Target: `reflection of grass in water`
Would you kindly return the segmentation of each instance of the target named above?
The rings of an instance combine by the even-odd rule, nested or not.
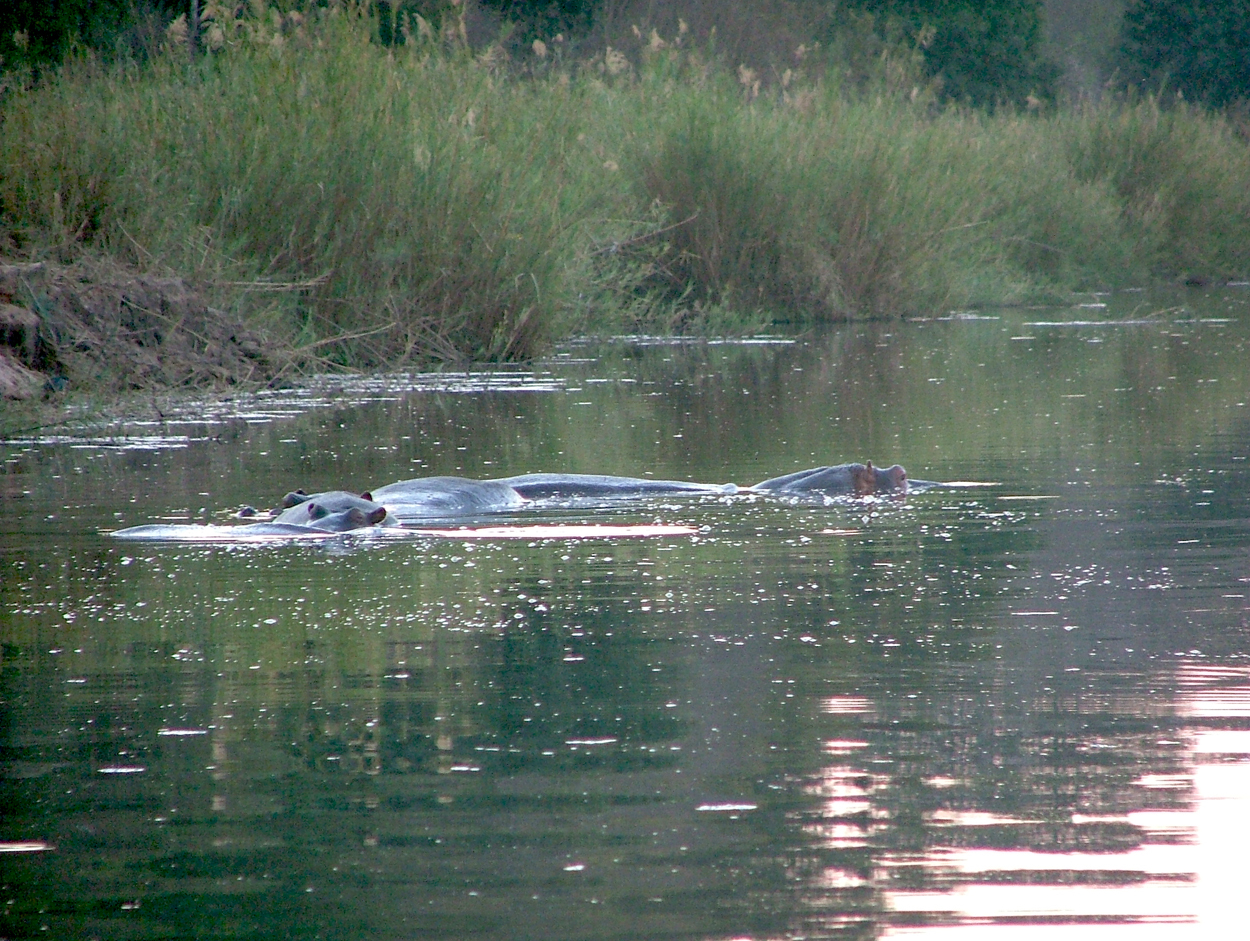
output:
[[[52,81],[8,94],[0,143],[6,172],[0,182],[5,231],[28,255],[104,251],[143,267],[175,269],[208,284],[217,301],[263,321],[312,361],[366,365],[427,356],[525,358],[551,337],[576,329],[748,329],[772,318],[805,321],[918,311],[1170,274],[1210,278],[1248,272],[1250,155],[1222,122],[1193,110],[1145,102],[1045,116],[936,111],[902,57],[856,88],[790,71],[768,88],[750,71],[724,68],[674,45],[655,44],[574,65],[544,57],[524,79],[504,71],[500,53],[476,58],[423,39],[387,49],[370,42],[368,22],[330,13],[275,29],[252,20],[190,70],[180,49],[142,66],[69,65]]]
[[[1161,469],[1154,459],[1162,449],[1179,452],[1232,429],[1250,388],[1238,354],[1246,339],[1238,318],[1250,298],[1243,289],[1230,290],[1226,298],[1185,289],[1161,297],[1134,293],[1105,298],[1112,305],[1106,311],[1001,311],[999,320],[856,325],[835,330],[762,361],[754,351],[691,353],[678,373],[682,381],[667,394],[635,405],[630,453],[647,453],[643,429],[667,428],[684,436],[655,440],[656,468],[670,476],[694,466],[702,479],[726,477],[741,484],[817,464],[870,459],[879,464],[902,463],[914,478],[1009,480],[1050,465],[1055,447],[1067,454],[1081,453],[1096,467],[1149,481]],[[1024,321],[1072,318],[1149,321],[1138,325],[1082,328],[1025,328]],[[596,466],[597,441],[588,422],[572,445],[585,466]],[[637,374],[645,381],[660,382],[670,366],[657,354],[641,361]],[[1152,320],[1149,312],[1184,302],[1186,314]],[[1234,318],[1232,323],[1177,323],[1211,315]],[[770,429],[763,441],[746,428]]]

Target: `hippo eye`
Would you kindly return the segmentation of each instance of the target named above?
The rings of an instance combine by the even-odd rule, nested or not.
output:
[[[317,503],[308,503],[308,514],[311,519],[320,519],[328,515],[328,510]]]

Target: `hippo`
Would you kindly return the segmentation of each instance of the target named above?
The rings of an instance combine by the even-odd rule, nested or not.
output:
[[[748,493],[794,497],[861,497],[879,494],[894,494],[944,485],[910,479],[899,464],[880,470],[870,462],[818,467],[765,480],[749,488],[681,481],[599,475],[538,473],[484,480],[442,476],[404,480],[365,492],[332,491],[310,494],[298,489],[287,494],[273,520],[232,527],[181,525],[138,526],[112,533],[121,539],[186,540],[257,536],[321,536],[383,525],[402,525],[440,519],[477,517],[542,505],[543,501],[589,500],[604,503],[657,494],[690,495],[728,495]]]
[[[113,537],[125,540],[160,541],[221,541],[242,538],[282,536],[289,537],[321,537],[368,528],[382,521],[386,513],[386,509],[380,506],[370,513],[355,506],[335,513],[321,512],[313,504],[314,512],[306,514],[309,521],[302,523],[271,521],[232,526],[185,524],[151,524],[132,527],[112,532]]]
[[[601,475],[536,473],[498,479],[498,483],[506,484],[527,500],[598,497],[628,497],[667,493],[698,494],[736,494],[739,488],[734,484],[712,485],[691,482]]]
[[[441,476],[403,480],[357,495],[347,491],[332,491],[309,495],[299,489],[284,496],[275,522],[307,525],[309,505],[336,512],[355,506],[368,513],[384,506],[389,522],[405,522],[475,516],[519,509],[534,501],[580,499],[620,499],[656,494],[735,494],[740,489],[734,484],[715,485],[684,481],[602,475],[534,473],[504,478],[481,480],[452,476]]]
[[[908,491],[908,479],[905,469],[897,464],[885,469],[876,468],[869,462],[865,464],[852,463],[814,468],[766,480],[747,489],[751,492],[792,495],[831,496],[866,496],[881,493],[899,493]]]
[[[403,480],[374,490],[371,495],[374,501],[383,506],[399,522],[474,516],[519,508],[526,502],[524,497],[506,482],[498,480],[482,481],[450,476]]]
[[[327,532],[345,532],[374,526],[384,521],[387,516],[387,509],[381,505],[369,510],[354,506],[337,512],[330,512],[318,503],[307,503],[309,522],[305,524],[293,524]],[[292,525],[276,519],[271,525]]]

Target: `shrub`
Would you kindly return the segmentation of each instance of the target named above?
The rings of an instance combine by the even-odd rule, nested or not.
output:
[[[1023,105],[1029,96],[1040,99],[1051,97],[1060,69],[1042,54],[1042,3],[1036,0],[851,0],[846,7],[872,14],[884,30],[896,23],[922,50],[927,74],[940,82],[944,97],[979,106],[993,106],[1004,103]]]
[[[1160,93],[1165,89],[1182,93],[1188,100],[1218,107],[1250,97],[1250,0],[1137,0],[1127,9],[1123,20],[1120,65],[1125,80],[1143,93]]]

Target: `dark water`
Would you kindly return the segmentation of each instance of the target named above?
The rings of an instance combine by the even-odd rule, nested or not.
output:
[[[0,445],[0,938],[420,938],[424,939],[1240,937],[1250,829],[1250,319],[1244,286],[1163,301],[1127,294],[1091,308],[853,328],[792,343],[577,346],[527,374],[447,379],[404,394],[398,382],[327,383],[320,399],[290,393],[237,404],[224,420],[120,430],[118,437]],[[648,475],[744,484],[811,465],[863,459],[904,464],[915,477],[999,484],[816,507],[745,497],[655,501],[496,521],[692,524],[697,536],[627,540],[336,539],[324,545],[225,546],[121,544],[101,531],[154,520],[219,521],[241,504],[272,505],[288,488],[366,487],[421,474],[509,475],[539,470]],[[1076,327],[1038,322],[1129,318],[1146,322]]]

